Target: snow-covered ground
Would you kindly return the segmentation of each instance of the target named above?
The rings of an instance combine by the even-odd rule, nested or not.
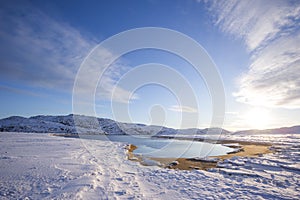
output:
[[[154,166],[143,167],[137,162],[133,162],[126,159],[124,144],[95,140],[86,140],[71,138],[56,137],[45,134],[17,133],[1,132],[0,137],[0,199],[136,199],[260,199],[300,199],[300,139],[299,135],[280,136],[282,138],[257,136],[245,137],[236,135],[234,139],[253,140],[265,140],[277,143],[273,148],[277,152],[255,158],[239,158],[235,157],[218,164],[221,168],[204,171],[199,170],[187,171],[164,169]]]

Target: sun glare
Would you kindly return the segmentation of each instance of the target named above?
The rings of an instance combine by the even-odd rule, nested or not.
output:
[[[245,115],[245,117],[246,123],[252,128],[259,129],[263,129],[267,128],[267,127],[270,122],[270,115],[268,111],[268,110],[260,108],[255,108],[251,110]]]

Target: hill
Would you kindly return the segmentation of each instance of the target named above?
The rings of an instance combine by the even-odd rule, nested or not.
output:
[[[87,116],[70,114],[65,116],[46,116],[42,115],[34,116],[27,118],[18,116],[14,116],[3,119],[0,120],[0,132],[16,132],[51,133],[72,134],[76,134],[80,133],[85,134],[90,134],[127,135],[125,134],[134,135],[167,135],[171,134],[190,135],[203,135],[209,132],[216,132],[221,131],[224,133],[228,133],[230,132],[223,129],[216,128],[196,129],[178,129],[180,130],[160,126],[140,124],[129,123],[125,123],[117,122],[111,119],[99,118]]]

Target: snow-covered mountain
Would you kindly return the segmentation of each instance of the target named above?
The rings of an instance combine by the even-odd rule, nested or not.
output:
[[[208,130],[213,131],[221,130],[216,128],[204,129],[182,129],[178,130],[170,128],[160,126],[140,124],[126,123],[117,122],[110,119],[90,117],[91,116],[75,115],[72,114],[64,116],[48,116],[40,115],[27,118],[24,117],[14,116],[3,119],[0,120],[0,132],[25,132],[48,133],[60,133],[75,134],[79,133],[90,134],[108,134],[123,135],[127,134],[134,135],[169,135],[173,134],[188,135],[201,135],[206,134]],[[221,131],[225,133],[230,133],[222,128]]]
[[[263,134],[299,134],[300,132],[300,126],[293,126],[291,127],[285,127],[272,129],[258,130],[247,130],[234,132],[233,134],[238,135],[246,135]]]
[[[231,135],[234,134],[242,135],[261,134],[291,134],[300,133],[300,126],[288,127],[275,129],[257,130],[252,130],[240,131],[232,133],[226,130],[218,128],[213,128],[199,129],[195,128],[189,129],[174,129],[160,126],[117,122],[111,119],[99,118],[81,115],[75,115],[72,114],[64,116],[48,116],[40,115],[27,118],[18,116],[14,116],[3,119],[0,120],[0,132],[24,132],[47,133],[75,134],[79,133],[86,134],[106,134],[125,135],[125,134],[134,135],[201,135],[219,133]]]
[[[90,134],[111,134],[122,135],[129,134],[133,135],[140,134],[146,135],[167,134],[175,133],[176,130],[169,128],[157,126],[148,126],[143,124],[139,124],[121,123],[110,119],[90,117],[91,116],[75,115],[71,114],[66,116],[46,116],[40,115],[27,118],[24,117],[14,116],[3,119],[0,120],[0,132],[25,132],[48,133],[62,133],[75,134],[79,133]]]

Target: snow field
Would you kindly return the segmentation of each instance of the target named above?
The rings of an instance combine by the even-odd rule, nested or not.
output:
[[[184,171],[165,169],[154,166],[144,167],[137,162],[127,161],[124,146],[126,144],[95,140],[85,140],[70,138],[55,137],[44,134],[16,133],[5,133],[0,133],[0,199],[106,199],[234,199],[299,199],[300,195],[299,144],[299,137],[289,137],[283,142],[274,146],[275,154],[269,154],[254,158],[243,158],[235,157],[220,163],[218,168],[207,171],[196,170],[192,171]]]

